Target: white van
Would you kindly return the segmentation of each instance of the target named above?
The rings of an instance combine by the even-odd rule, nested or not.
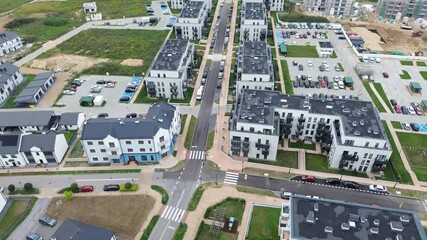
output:
[[[201,100],[202,99],[204,87],[202,86],[201,85],[197,92],[196,99],[197,100]]]

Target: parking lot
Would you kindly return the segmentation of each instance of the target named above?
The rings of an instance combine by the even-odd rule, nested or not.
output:
[[[316,46],[318,41],[328,41],[329,35],[334,33],[329,30],[325,29],[284,29],[280,28],[280,29],[275,28],[275,33],[279,43],[284,42],[289,45],[295,45],[299,46],[306,45]],[[284,32],[286,36],[284,37]]]

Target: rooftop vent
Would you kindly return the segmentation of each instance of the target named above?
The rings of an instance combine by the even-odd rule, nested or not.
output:
[[[357,121],[353,121],[352,124],[352,126],[357,126]]]
[[[356,136],[360,136],[361,134],[361,132],[357,130],[355,131],[354,132],[355,137]]]
[[[404,228],[402,223],[398,221],[391,221],[390,224],[391,231],[398,232],[403,232]]]
[[[370,128],[368,128],[367,131],[368,133],[372,133],[372,129]]]
[[[329,226],[325,226],[324,231],[326,233],[333,233],[333,227]]]
[[[138,120],[136,120],[135,123],[137,124],[141,121]]]
[[[364,120],[360,120],[360,124],[362,127],[365,123]]]
[[[396,240],[403,240],[403,236],[401,234],[397,234],[396,236]]]
[[[379,226],[380,222],[380,220],[379,219],[375,219],[373,222],[374,226]]]
[[[121,126],[122,125],[125,123],[122,121],[119,122]]]
[[[378,135],[379,133],[380,132],[376,129],[373,131],[374,135]]]
[[[405,223],[409,223],[410,221],[410,219],[409,215],[408,215],[404,214],[406,215],[401,215],[400,217],[400,221]]]
[[[313,211],[309,211],[309,212],[306,218],[306,222],[309,223],[315,224],[314,212]]]
[[[281,103],[287,103],[289,102],[285,99],[281,99]]]
[[[264,119],[261,118],[261,120],[260,118],[258,122],[262,124],[265,122]]]
[[[375,227],[371,227],[373,228],[370,228],[370,233],[373,234],[378,235],[379,233],[379,228]]]
[[[360,221],[360,216],[356,214],[349,214],[349,220],[354,221]]]
[[[356,228],[356,223],[353,221],[349,221],[349,224],[351,228]]]
[[[160,118],[159,117],[158,122],[162,123],[163,121],[164,120]]]
[[[318,212],[319,210],[319,205],[316,201],[316,203],[314,203],[314,211]]]
[[[345,230],[346,231],[350,230],[350,227],[349,223],[342,223],[341,226],[341,230]]]
[[[327,105],[326,108],[329,109],[333,109],[333,106],[331,105]]]
[[[348,108],[344,108],[343,111],[345,113],[350,113],[350,109]]]
[[[357,116],[361,116],[363,114],[359,111],[355,114],[357,114]]]
[[[364,113],[365,111],[366,113],[367,109],[366,107],[362,107],[361,109]]]

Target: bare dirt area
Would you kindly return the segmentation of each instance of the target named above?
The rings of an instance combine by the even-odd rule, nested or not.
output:
[[[68,82],[72,80],[73,74],[72,74],[68,72],[59,72],[55,74],[56,80],[54,84],[53,85],[42,99],[37,106],[37,107],[41,108],[45,107],[45,108],[53,106],[56,102],[57,98],[61,93]]]
[[[120,195],[116,196],[97,196],[75,197],[70,201],[66,200],[62,197],[57,197],[53,198],[46,212],[51,216],[60,220],[64,220],[66,218],[70,218],[87,223],[115,231],[120,238],[121,239],[134,239],[140,227],[147,219],[146,219],[155,202],[153,197],[146,195]]]
[[[126,66],[143,66],[144,62],[142,59],[127,59],[123,60],[120,64]]]
[[[94,58],[82,56],[74,55],[58,54],[51,57],[43,59],[34,59],[29,63],[29,67],[32,68],[48,70],[53,70],[59,67],[63,71],[69,71],[75,73],[77,73],[89,68],[96,64],[109,61],[108,59],[98,58]]]
[[[43,72],[47,72],[45,70],[39,69],[30,68],[25,66],[21,66],[23,67],[20,67],[21,73],[25,75],[36,75]]]
[[[13,18],[10,17],[10,15],[3,15],[5,16],[1,16],[0,19],[0,31],[2,31],[6,30],[4,26],[8,23],[14,20],[13,19]]]

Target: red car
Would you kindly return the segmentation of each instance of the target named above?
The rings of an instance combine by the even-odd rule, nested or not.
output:
[[[321,86],[322,88],[326,88],[327,86],[326,82],[325,81],[321,81]]]
[[[389,78],[389,74],[387,72],[383,72],[384,79],[385,78]]]
[[[315,181],[315,177],[313,176],[307,175],[303,175],[301,178],[302,181],[307,182],[313,182]]]
[[[395,105],[394,108],[395,112],[397,113],[401,113],[402,112],[400,106],[399,105]]]
[[[84,185],[86,186],[83,186],[80,188],[80,192],[93,192],[94,188],[93,186],[89,185]]]

